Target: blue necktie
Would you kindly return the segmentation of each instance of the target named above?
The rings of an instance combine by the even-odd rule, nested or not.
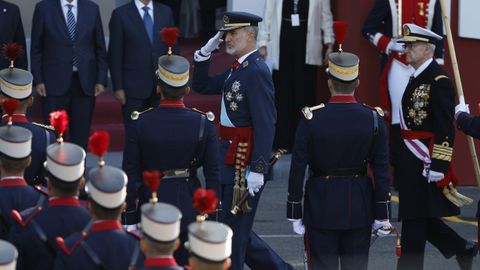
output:
[[[153,44],[153,21],[148,11],[149,11],[150,8],[148,6],[144,6],[142,9],[144,10],[144,13],[143,20],[145,28],[151,44]]]
[[[74,15],[72,11],[73,5],[69,4],[67,4],[68,9],[67,16],[67,26],[70,38],[72,42],[75,42],[76,23]],[[74,51],[73,58],[73,66],[76,67],[77,67],[78,61]]]

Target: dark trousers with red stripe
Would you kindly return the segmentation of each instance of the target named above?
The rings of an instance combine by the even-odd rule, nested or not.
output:
[[[371,236],[371,226],[361,228],[348,230],[332,230],[307,228],[304,239],[308,262],[309,270],[338,270],[340,265],[342,270],[367,270],[369,249]]]
[[[448,226],[439,218],[421,218],[417,219],[406,219],[402,220],[402,239],[401,237],[402,253],[398,261],[397,269],[402,270],[419,270],[423,269],[424,261],[424,251],[427,240],[440,251],[445,258],[449,258],[464,250],[466,245],[466,240],[457,234],[453,229]]]

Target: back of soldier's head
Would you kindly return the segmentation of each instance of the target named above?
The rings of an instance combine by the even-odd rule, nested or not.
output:
[[[126,188],[128,180],[127,176],[123,170],[110,166],[106,165],[104,158],[107,152],[108,146],[110,142],[110,136],[108,132],[104,131],[95,131],[89,138],[88,146],[91,152],[99,158],[98,167],[91,169],[88,175],[88,180],[85,189],[89,196],[90,211],[95,219],[114,220],[118,219],[124,207],[127,192]]]
[[[11,120],[11,116],[9,113],[9,121],[7,125],[0,127],[0,168],[2,169],[2,173],[8,176],[15,174],[23,174],[24,170],[30,165],[31,157],[31,147],[32,135],[31,131],[23,127],[18,126],[14,126]]]
[[[44,165],[46,172],[46,177],[49,183],[49,188],[60,195],[70,196],[78,192],[79,185],[83,181],[83,177],[85,168],[85,162],[86,154],[83,148],[75,144],[63,141],[63,135],[68,125],[68,116],[65,111],[55,111],[50,114],[50,123],[53,125],[58,137],[57,141],[47,147],[46,154],[46,160]]]

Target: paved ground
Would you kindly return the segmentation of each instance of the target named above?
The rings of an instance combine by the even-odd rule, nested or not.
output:
[[[287,194],[288,173],[290,162],[290,156],[286,155],[274,167],[275,181],[269,182],[266,187],[261,199],[260,206],[257,213],[254,229],[263,239],[267,241],[280,256],[299,270],[304,269],[303,262],[303,239],[293,233],[290,222],[285,219],[285,205]],[[468,239],[475,240],[477,235],[477,231],[475,223],[476,202],[480,199],[480,193],[477,187],[463,187],[459,189],[461,193],[475,199],[474,205],[463,207],[459,222],[446,222],[451,226],[462,236]],[[385,270],[396,269],[395,242],[395,237],[379,238],[371,247],[370,254],[369,269],[374,270],[380,269]],[[454,258],[447,260],[433,247],[428,244],[426,248],[425,265],[425,269],[446,270],[459,269],[459,268]],[[121,153],[110,153],[106,158],[107,163],[116,166],[121,166]],[[480,256],[477,256],[474,261],[474,265],[472,269],[480,269]],[[96,161],[89,155],[87,158],[87,166],[93,166]],[[398,205],[394,202],[393,207],[393,217],[397,216]],[[394,219],[393,225],[401,230],[401,224]]]

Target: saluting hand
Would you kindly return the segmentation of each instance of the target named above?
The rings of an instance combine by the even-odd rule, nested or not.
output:
[[[200,50],[201,54],[204,56],[210,56],[211,52],[212,52],[217,49],[219,49],[219,45],[223,42],[223,39],[221,39],[224,33],[222,31],[218,31],[216,35],[209,40]]]

